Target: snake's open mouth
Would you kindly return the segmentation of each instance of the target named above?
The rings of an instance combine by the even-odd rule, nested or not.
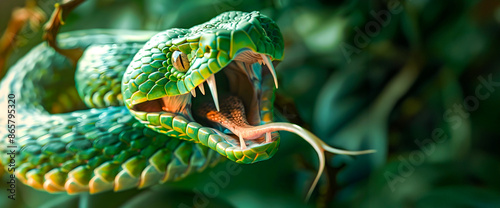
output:
[[[272,113],[273,85],[277,86],[276,75],[273,64],[269,56],[246,49],[239,51],[232,61],[223,68],[220,72],[213,75],[186,94],[174,96],[166,96],[159,99],[147,101],[133,106],[131,110],[145,112],[164,112],[173,113],[183,117],[190,122],[196,122],[204,126],[213,128],[217,132],[229,143],[236,147],[240,147],[245,150],[249,146],[261,145],[274,141],[280,136],[276,133],[251,130],[251,127],[268,123],[272,121],[271,117]]]

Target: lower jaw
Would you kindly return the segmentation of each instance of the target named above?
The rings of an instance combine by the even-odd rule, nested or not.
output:
[[[190,119],[182,115],[168,112],[146,112],[136,111],[131,109],[130,111],[138,120],[149,128],[170,137],[200,143],[216,151],[229,159],[238,163],[249,164],[269,159],[276,153],[280,140],[278,132],[271,132],[271,142],[266,143],[265,136],[259,139],[245,140],[246,148],[242,149],[238,138],[233,135],[228,135],[223,133],[216,129],[210,127],[206,127],[197,122]],[[260,112],[261,124],[266,124],[273,121],[274,86],[274,82],[271,76],[264,76],[262,82],[262,95],[260,101]]]

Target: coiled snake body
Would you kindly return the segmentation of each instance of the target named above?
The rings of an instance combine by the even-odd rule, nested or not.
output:
[[[96,193],[109,190],[119,191],[135,187],[141,188],[168,181],[178,180],[196,171],[201,171],[225,157],[238,163],[250,164],[271,158],[277,150],[280,141],[277,130],[291,131],[298,134],[314,147],[320,159],[320,170],[312,186],[316,184],[324,165],[323,151],[346,154],[356,154],[364,152],[348,152],[331,148],[309,132],[293,124],[272,122],[274,91],[278,85],[274,66],[283,59],[284,44],[280,31],[275,22],[258,12],[226,12],[203,24],[187,29],[170,29],[162,32],[98,30],[77,31],[59,35],[58,44],[64,48],[84,48],[85,52],[79,61],[75,70],[69,60],[44,43],[33,49],[13,66],[2,81],[0,100],[6,106],[9,95],[15,95],[16,125],[15,142],[18,147],[15,173],[18,179],[29,186],[51,192],[63,192],[74,193],[85,192]],[[0,129],[3,152],[9,144],[9,132]],[[1,160],[3,165],[9,164],[9,156],[2,153]],[[2,124],[7,123],[7,117],[1,116]]]

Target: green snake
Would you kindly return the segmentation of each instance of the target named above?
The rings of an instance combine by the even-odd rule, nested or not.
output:
[[[273,20],[257,12],[225,12],[205,23],[186,29],[170,29],[162,32],[146,31],[90,30],[65,33],[58,36],[58,45],[62,48],[80,48],[85,50],[75,68],[69,60],[44,43],[37,46],[12,66],[2,82],[0,100],[5,110],[9,96],[15,96],[15,139],[17,149],[15,174],[17,179],[31,187],[49,192],[66,192],[70,194],[84,192],[97,193],[110,190],[118,191],[134,188],[143,188],[169,181],[179,180],[194,172],[198,172],[216,164],[225,158],[238,163],[249,164],[269,159],[277,152],[280,140],[278,130],[294,132],[310,143],[319,155],[319,171],[309,191],[309,197],[321,174],[325,164],[324,151],[341,154],[359,154],[368,152],[350,152],[332,148],[306,130],[294,124],[273,122],[273,110],[274,94],[278,86],[275,67],[284,57],[284,41],[278,26]],[[0,131],[4,153],[9,143],[10,133],[4,127]],[[10,159],[7,154],[1,154],[2,164],[7,167]],[[5,125],[9,118],[2,116],[0,120]]]

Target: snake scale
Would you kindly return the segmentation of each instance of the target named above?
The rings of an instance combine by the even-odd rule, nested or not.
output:
[[[17,147],[15,175],[22,182],[34,188],[52,192],[66,192],[72,194],[82,192],[97,193],[110,190],[119,191],[137,187],[142,188],[169,181],[179,180],[194,172],[203,170],[216,164],[224,158],[243,164],[250,164],[269,159],[276,153],[280,140],[278,130],[294,132],[310,143],[318,153],[320,160],[319,172],[309,192],[309,196],[324,167],[324,151],[342,154],[358,154],[367,152],[351,152],[335,149],[327,145],[311,133],[294,124],[273,122],[273,109],[274,93],[278,85],[274,67],[283,59],[284,49],[283,38],[276,22],[258,12],[225,12],[205,23],[186,29],[175,28],[160,32],[149,31],[95,30],[75,31],[58,35],[58,45],[62,48],[81,48],[85,50],[75,68],[66,57],[59,54],[45,43],[38,45],[12,67],[1,83],[0,103],[5,106],[9,95],[15,95],[16,127],[15,139]],[[4,128],[0,130],[3,152],[9,144],[9,133]],[[1,161],[4,166],[9,163],[8,154],[2,154]],[[7,124],[7,117],[1,116],[0,121]]]

